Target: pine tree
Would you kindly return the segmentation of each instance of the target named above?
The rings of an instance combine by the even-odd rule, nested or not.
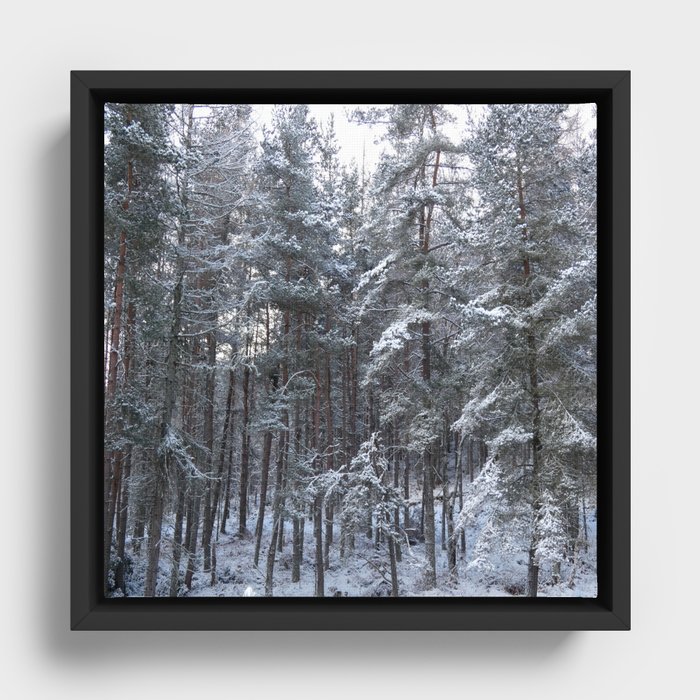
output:
[[[134,471],[155,484],[158,480],[156,464],[148,450],[135,452],[135,448],[152,443],[154,425],[144,398],[148,393],[138,372],[138,356],[146,357],[147,353],[138,351],[154,342],[153,336],[137,334],[140,319],[154,313],[160,317],[162,309],[152,274],[157,271],[163,250],[163,239],[167,218],[173,211],[173,202],[166,181],[166,168],[173,158],[166,125],[170,108],[164,105],[107,104],[105,110],[105,290],[110,295],[105,301],[106,352],[105,423],[105,589],[125,590],[125,541],[132,475]],[[143,505],[150,511],[158,509],[158,489],[154,488]],[[149,534],[149,542],[156,543],[156,537]],[[112,559],[112,547],[115,543],[117,551]]]
[[[404,444],[403,455],[415,455],[422,466],[423,522],[427,557],[425,582],[429,589],[436,585],[435,483],[437,471],[442,472],[446,457],[440,445],[443,428],[442,394],[449,386],[448,356],[449,312],[444,303],[453,296],[445,284],[446,247],[453,244],[454,230],[451,214],[453,182],[444,187],[442,171],[451,167],[450,156],[456,149],[442,131],[451,118],[443,106],[428,105],[395,105],[379,114],[358,115],[365,120],[380,119],[388,123],[387,136],[392,148],[379,166],[374,186],[375,205],[370,226],[378,235],[380,250],[378,264],[359,282],[363,292],[362,309],[368,318],[380,318],[382,323],[371,349],[366,378],[367,383],[381,382],[382,390],[378,398],[382,421],[388,425],[408,425],[408,431],[398,439]]]
[[[474,168],[471,182],[480,203],[468,240],[482,273],[481,292],[463,307],[464,341],[485,371],[473,385],[471,396],[456,427],[466,432],[480,434],[487,438],[491,462],[498,462],[504,508],[498,513],[500,534],[528,532],[528,595],[537,596],[542,544],[549,536],[545,523],[553,524],[553,512],[562,513],[571,463],[561,445],[562,435],[579,441],[580,458],[589,463],[594,458],[595,446],[590,420],[593,407],[590,387],[582,392],[579,401],[570,401],[571,366],[560,340],[571,334],[578,340],[594,324],[595,300],[590,298],[595,273],[592,218],[581,213],[592,208],[590,187],[581,188],[565,131],[566,105],[497,105],[492,106],[468,145],[468,154]],[[554,497],[557,507],[544,519],[542,505]],[[592,364],[582,363],[590,380]],[[591,339],[586,337],[584,348],[592,348]],[[562,433],[562,422],[570,424]],[[510,522],[504,519],[508,510]]]
[[[268,553],[266,591],[272,592],[275,554],[280,545],[285,510],[291,518],[294,531],[292,580],[298,580],[301,561],[305,506],[311,505],[314,520],[316,595],[324,596],[323,522],[324,518],[323,495],[316,493],[310,505],[302,495],[307,481],[333,464],[332,425],[331,387],[328,382],[330,322],[334,275],[331,233],[335,206],[324,193],[317,176],[320,163],[327,178],[332,168],[332,154],[328,149],[321,154],[318,129],[304,105],[278,108],[275,114],[274,130],[264,141],[259,175],[263,196],[258,214],[261,231],[254,241],[251,255],[266,262],[267,274],[254,285],[257,302],[273,305],[280,322],[281,355],[279,359],[283,401],[276,401],[286,436],[283,443],[284,457],[279,459],[273,508],[273,531]],[[326,415],[325,440],[322,439],[322,410],[324,402]],[[276,262],[270,270],[269,260]],[[288,489],[280,493],[285,482]]]

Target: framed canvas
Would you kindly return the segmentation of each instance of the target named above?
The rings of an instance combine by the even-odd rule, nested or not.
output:
[[[624,630],[630,627],[630,252],[630,72],[621,71],[545,72],[76,72],[71,73],[71,460],[71,627],[75,630]]]

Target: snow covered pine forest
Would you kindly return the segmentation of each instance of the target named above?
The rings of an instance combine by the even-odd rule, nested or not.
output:
[[[107,596],[596,596],[596,139],[576,106],[550,104],[337,106],[345,125],[372,132],[374,159],[348,158],[331,119],[314,118],[315,106],[108,104],[105,111],[104,192],[104,587]]]

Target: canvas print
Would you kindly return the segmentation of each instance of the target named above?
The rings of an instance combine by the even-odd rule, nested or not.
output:
[[[572,597],[597,596],[596,317],[596,106],[588,104],[109,104],[104,110],[104,464],[104,565],[104,592],[107,597]]]

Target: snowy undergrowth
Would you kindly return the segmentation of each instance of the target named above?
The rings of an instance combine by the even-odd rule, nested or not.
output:
[[[525,595],[527,580],[527,553],[524,545],[521,551],[492,551],[487,558],[480,559],[476,545],[484,523],[479,520],[465,527],[466,552],[457,547],[457,581],[450,579],[445,551],[440,540],[440,507],[436,512],[436,533],[437,587],[425,587],[425,544],[402,544],[402,560],[397,563],[400,597],[511,597]],[[263,596],[265,589],[265,568],[269,544],[270,524],[266,521],[259,567],[253,566],[254,535],[219,534],[216,544],[216,582],[211,585],[211,573],[202,571],[201,552],[197,559],[197,568],[189,591],[181,586],[180,595],[188,597],[224,597]],[[324,573],[326,597],[385,597],[391,593],[389,560],[386,543],[377,544],[359,532],[355,537],[355,548],[341,560],[336,542],[331,549],[329,567]],[[550,564],[542,563],[540,570],[538,595],[542,597],[595,597],[597,593],[596,562],[596,523],[594,511],[588,515],[587,526],[589,541],[587,548],[581,543],[576,557],[562,561],[558,583]],[[312,523],[307,519],[305,525],[304,550],[300,582],[292,582],[291,532],[286,533],[284,550],[276,555],[273,595],[277,597],[314,597],[314,546]],[[138,596],[142,590],[145,573],[145,556],[133,560],[129,595]],[[170,551],[162,551],[157,595],[168,596],[171,565]],[[164,528],[164,543],[170,539],[169,528]],[[250,522],[254,524],[256,515],[254,510]],[[229,529],[234,530],[233,515]]]

